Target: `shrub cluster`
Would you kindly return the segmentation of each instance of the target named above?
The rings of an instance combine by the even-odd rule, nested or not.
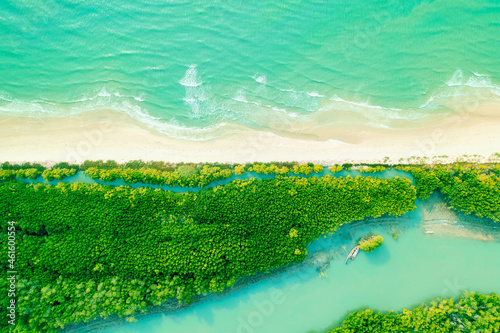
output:
[[[366,168],[361,168],[359,171],[362,173],[369,173],[382,172],[386,170],[386,167],[384,166],[369,166]]]
[[[475,213],[476,216],[489,218],[497,222],[500,221],[500,177],[495,171],[498,165],[494,166],[463,164],[456,163],[451,165],[440,165],[428,168],[411,166],[401,166],[397,169],[409,172],[414,176],[417,186],[417,196],[421,199],[427,199],[434,191],[439,189],[451,207],[467,214]]]
[[[122,166],[112,167],[107,167],[114,164],[108,161],[106,167],[92,166],[88,160],[82,168],[87,175],[94,179],[98,179],[104,181],[112,181],[117,179],[121,179],[128,183],[133,183],[140,182],[149,184],[175,186],[192,187],[203,187],[214,181],[226,179],[234,175],[242,175],[247,172],[253,172],[260,174],[288,175],[291,173],[308,175],[313,172],[318,173],[323,172],[323,166],[310,163],[301,165],[296,164],[272,163],[260,163],[248,164],[244,166],[240,165],[202,164],[182,164],[174,166],[170,165],[171,169],[167,170],[160,167],[152,167],[151,162],[149,164],[130,162]]]
[[[112,181],[117,179],[121,179],[128,183],[133,183],[140,182],[149,184],[175,186],[196,187],[203,187],[214,181],[228,178],[232,176],[232,169],[223,169],[214,166],[206,165],[199,169],[191,165],[182,165],[177,167],[174,171],[163,171],[156,169],[143,167],[138,169],[126,168],[102,169],[95,167],[90,167],[84,172],[92,178],[104,181]]]
[[[368,237],[366,237],[360,240],[359,243],[360,249],[366,252],[371,252],[383,244],[384,240],[382,236],[378,235],[371,235]]]
[[[25,178],[34,179],[41,175],[46,168],[40,164],[36,163],[12,164],[5,162],[0,165],[0,181],[11,180],[17,177],[21,179]]]
[[[396,333],[419,332],[445,333],[452,332],[500,332],[500,302],[497,294],[485,295],[473,292],[469,293],[465,292],[456,302],[452,299],[437,300],[428,305],[423,305],[412,310],[405,309],[400,312],[377,313],[370,309],[349,314],[340,326],[328,333],[357,333],[390,332]]]
[[[43,171],[42,175],[44,179],[48,181],[57,180],[61,180],[66,177],[72,176],[77,173],[77,169],[73,168],[70,169],[66,168],[61,168],[55,167],[48,170]]]
[[[341,165],[335,165],[331,167],[330,170],[333,174],[334,174],[343,170],[345,168]]]
[[[42,172],[47,168],[38,163],[32,163],[28,162],[21,164],[12,164],[8,162],[5,162],[0,165],[0,169],[7,170],[12,170],[31,169],[36,169],[41,172]]]
[[[31,179],[35,179],[42,174],[42,172],[34,168],[29,168],[31,169],[24,169],[12,170],[0,169],[0,180],[4,181],[5,180],[11,180],[17,177],[18,178],[22,179],[26,178]]]
[[[21,165],[5,162],[1,165],[0,174],[0,181],[11,180],[15,178],[23,179],[27,178],[33,180],[42,175],[44,179],[48,181],[55,180],[61,180],[66,177],[74,175],[80,169],[79,165],[69,164],[65,162],[56,164],[50,169],[36,163],[25,163]]]

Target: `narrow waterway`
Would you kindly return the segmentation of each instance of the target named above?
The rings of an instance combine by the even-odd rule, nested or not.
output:
[[[41,175],[33,180],[16,178],[16,180],[29,184],[32,183],[41,183],[55,185],[61,182],[69,183],[80,182],[90,184],[95,184],[118,186],[126,185],[135,188],[145,187],[157,189],[157,188],[178,193],[185,192],[195,192],[204,189],[226,184],[238,179],[246,179],[255,178],[258,180],[275,178],[276,174],[259,174],[255,172],[247,172],[242,175],[233,175],[229,178],[211,182],[211,183],[204,187],[189,187],[158,185],[148,184],[139,182],[133,183],[127,183],[120,179],[112,181],[104,181],[93,179],[81,171],[78,171],[75,175],[58,180],[47,181]],[[290,173],[289,176],[314,177],[320,177],[328,175],[338,178],[349,176],[353,177],[360,176],[387,179],[397,177],[404,177],[410,179],[414,185],[413,176],[409,173],[393,169],[389,169],[383,172],[369,173],[362,173],[356,170],[344,170],[334,174],[329,170],[325,168],[321,173],[312,173],[306,176],[302,174],[296,174]]]

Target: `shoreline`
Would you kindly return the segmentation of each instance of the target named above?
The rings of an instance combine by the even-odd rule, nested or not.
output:
[[[485,159],[499,151],[500,133],[500,106],[495,104],[483,107],[481,113],[466,113],[446,116],[426,122],[412,123],[408,120],[397,129],[377,128],[366,124],[358,125],[327,122],[331,118],[329,113],[320,113],[309,121],[285,132],[254,130],[234,124],[225,125],[223,136],[213,139],[193,141],[168,137],[125,114],[114,111],[88,112],[68,117],[36,118],[0,116],[0,160],[15,163],[34,161],[48,163],[52,161],[80,163],[86,160],[114,160],[121,163],[132,160],[179,162],[203,162],[236,163],[286,161],[309,162],[325,165],[349,163],[377,163],[390,156],[389,163],[396,163],[402,159],[406,160],[412,157],[424,157],[441,156],[445,162],[451,163],[465,155],[480,155]]]

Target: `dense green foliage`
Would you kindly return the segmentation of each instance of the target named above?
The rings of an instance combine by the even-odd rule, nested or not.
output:
[[[16,178],[23,178],[34,179],[41,175],[46,168],[40,164],[36,163],[12,164],[5,162],[0,165],[0,181],[9,180]]]
[[[335,165],[331,167],[330,170],[333,174],[334,174],[343,170],[343,166],[341,165]]]
[[[49,181],[56,180],[60,180],[66,177],[72,176],[72,175],[76,174],[77,170],[78,169],[72,168],[71,169],[65,168],[51,168],[53,169],[43,171],[42,175],[45,180]]]
[[[259,174],[265,174],[288,175],[291,171],[291,173],[296,174],[303,174],[307,176],[313,172],[320,173],[324,170],[322,165],[315,165],[311,163],[299,165],[297,164],[290,167],[284,166],[280,166],[276,164],[262,164],[256,163],[246,167],[246,171],[253,171]]]
[[[362,173],[369,173],[382,172],[386,170],[386,167],[384,166],[369,166],[365,168],[361,168],[359,171]]]
[[[108,160],[107,167],[93,166],[90,162],[86,162],[81,167],[84,172],[92,178],[104,181],[112,181],[117,179],[121,179],[128,183],[133,183],[140,182],[149,184],[175,186],[192,187],[203,187],[214,181],[226,179],[233,175],[241,175],[247,172],[253,172],[260,174],[288,175],[291,173],[308,175],[313,172],[320,173],[323,171],[323,166],[310,163],[301,165],[294,164],[272,163],[259,163],[249,164],[244,166],[240,165],[200,164],[191,164],[169,165],[168,169],[165,167],[152,164],[145,164],[138,161],[135,163],[130,162],[124,165],[111,168],[110,166],[115,164]]]
[[[0,165],[0,169],[5,170],[12,170],[31,169],[36,169],[41,172],[42,172],[47,168],[38,163],[31,163],[27,162],[23,164],[12,164],[8,162],[5,162]]]
[[[25,178],[32,179],[32,180],[36,178],[42,174],[42,172],[34,168],[29,168],[31,169],[26,169],[10,170],[0,169],[0,180],[11,180],[17,177],[18,178]]]
[[[429,332],[435,333],[462,332],[500,332],[500,302],[497,294],[485,295],[473,292],[462,295],[455,303],[453,299],[439,300],[428,305],[423,305],[412,310],[405,310],[398,312],[377,313],[369,309],[352,313],[344,320],[341,326],[335,329],[329,333],[370,333],[375,332],[386,333]]]
[[[66,177],[74,175],[80,169],[79,165],[69,164],[65,162],[59,163],[49,169],[37,163],[11,164],[7,162],[1,164],[0,173],[0,181],[10,180],[17,178],[22,179],[27,178],[33,180],[42,175],[44,179],[49,181],[54,180],[61,180]]]
[[[360,249],[364,251],[365,252],[371,252],[383,244],[384,240],[382,236],[378,235],[369,235],[371,236],[361,239],[359,243]]]
[[[61,180],[66,177],[76,174],[77,170],[73,168],[69,169],[65,168],[58,168],[46,169],[42,172],[34,168],[26,169],[10,170],[0,169],[0,180],[11,180],[17,177],[21,179],[26,178],[33,180],[42,175],[44,179],[49,181],[56,180]]]
[[[52,331],[67,324],[115,314],[128,316],[174,297],[183,302],[190,302],[195,295],[221,291],[235,283],[239,278],[304,260],[307,244],[325,232],[332,232],[342,224],[368,217],[378,217],[384,214],[396,216],[415,209],[416,191],[407,178],[385,180],[359,177],[334,178],[330,176],[305,178],[278,176],[277,180],[240,180],[198,192],[177,193],[152,189],[64,183],[54,186],[41,184],[29,185],[14,181],[0,183],[0,213],[3,231],[9,220],[17,221],[18,257],[15,264],[20,276],[18,294],[18,325],[29,331]],[[5,250],[6,238],[2,237],[1,247]],[[2,269],[6,270],[6,261],[1,261]],[[7,300],[4,293],[2,300],[4,305]]]
[[[80,166],[80,170],[86,170],[92,167],[97,167],[101,169],[118,169],[116,168],[139,169],[143,168],[150,169],[154,169],[162,171],[174,171],[177,167],[182,166],[191,166],[196,168],[200,168],[204,165],[208,165],[225,169],[231,168],[232,164],[226,164],[214,163],[210,164],[202,163],[173,163],[161,161],[153,161],[145,162],[141,160],[134,160],[127,162],[121,164],[115,161],[111,160],[104,161],[102,160],[93,161],[85,160]]]
[[[106,170],[95,167],[91,167],[85,170],[86,174],[95,179],[99,179],[105,181],[112,181],[117,179],[121,179],[128,183],[134,183],[139,182],[160,185],[176,186],[199,187],[203,187],[214,181],[229,178],[232,174],[232,170],[206,165],[199,169],[193,166],[187,165],[178,166],[174,171],[163,171],[152,168],[142,168],[138,169],[124,168],[118,168]]]
[[[0,214],[2,230],[6,230],[8,220],[17,221],[18,259],[15,266],[20,273],[19,288],[19,326],[27,331],[53,331],[70,323],[116,314],[130,316],[172,298],[189,303],[196,295],[224,290],[243,277],[302,261],[306,255],[306,245],[325,232],[333,232],[342,224],[368,217],[378,217],[384,214],[397,215],[413,210],[416,197],[426,199],[437,188],[444,194],[451,207],[465,212],[500,220],[499,165],[397,166],[401,170],[411,172],[417,184],[415,189],[406,177],[384,180],[376,178],[286,177],[291,174],[308,175],[324,171],[321,165],[289,163],[257,163],[244,165],[210,164],[177,164],[135,161],[119,164],[113,161],[87,161],[81,165],[58,164],[49,169],[36,164],[11,165],[3,163],[0,173]],[[130,183],[138,182],[195,187],[249,172],[275,175],[275,179],[257,180],[240,180],[198,192],[176,193],[160,190],[80,184],[28,185],[13,181],[14,177],[34,179],[42,174],[47,180],[60,179],[74,174],[79,170],[102,180],[122,179]],[[350,164],[330,168],[333,173],[350,169]],[[2,236],[0,244],[5,251],[7,238]],[[380,171],[382,166],[373,164],[371,171]],[[8,281],[0,280],[1,289]],[[376,248],[369,243],[365,250]],[[3,309],[7,299],[2,295]],[[5,270],[6,259],[0,265]]]
[[[486,217],[498,222],[500,219],[500,177],[496,171],[499,166],[492,166],[464,164],[458,164],[430,167],[426,168],[411,166],[398,167],[398,169],[412,173],[417,184],[417,196],[421,199],[427,199],[433,191],[439,189],[442,194],[444,194],[451,208],[461,211],[467,214],[473,213],[480,217]]]

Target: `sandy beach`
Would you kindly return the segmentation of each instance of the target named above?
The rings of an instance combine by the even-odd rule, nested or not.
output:
[[[234,163],[284,161],[315,162],[325,164],[352,162],[379,162],[389,156],[392,163],[415,156],[446,156],[446,160],[451,162],[462,155],[481,155],[486,159],[492,154],[500,151],[500,107],[496,105],[481,106],[481,112],[456,114],[425,122],[400,124],[398,130],[345,123],[330,124],[325,120],[331,116],[323,112],[302,128],[292,130],[301,134],[292,136],[277,129],[273,132],[252,130],[235,125],[228,125],[224,130],[224,135],[216,139],[193,141],[169,138],[124,114],[113,111],[83,113],[72,117],[47,117],[40,119],[24,117],[0,117],[0,161],[18,162],[33,161],[48,163],[55,161],[82,162],[86,160],[111,159],[121,162],[138,159],[177,162],[221,162]],[[355,119],[354,123],[359,123],[359,119]]]

